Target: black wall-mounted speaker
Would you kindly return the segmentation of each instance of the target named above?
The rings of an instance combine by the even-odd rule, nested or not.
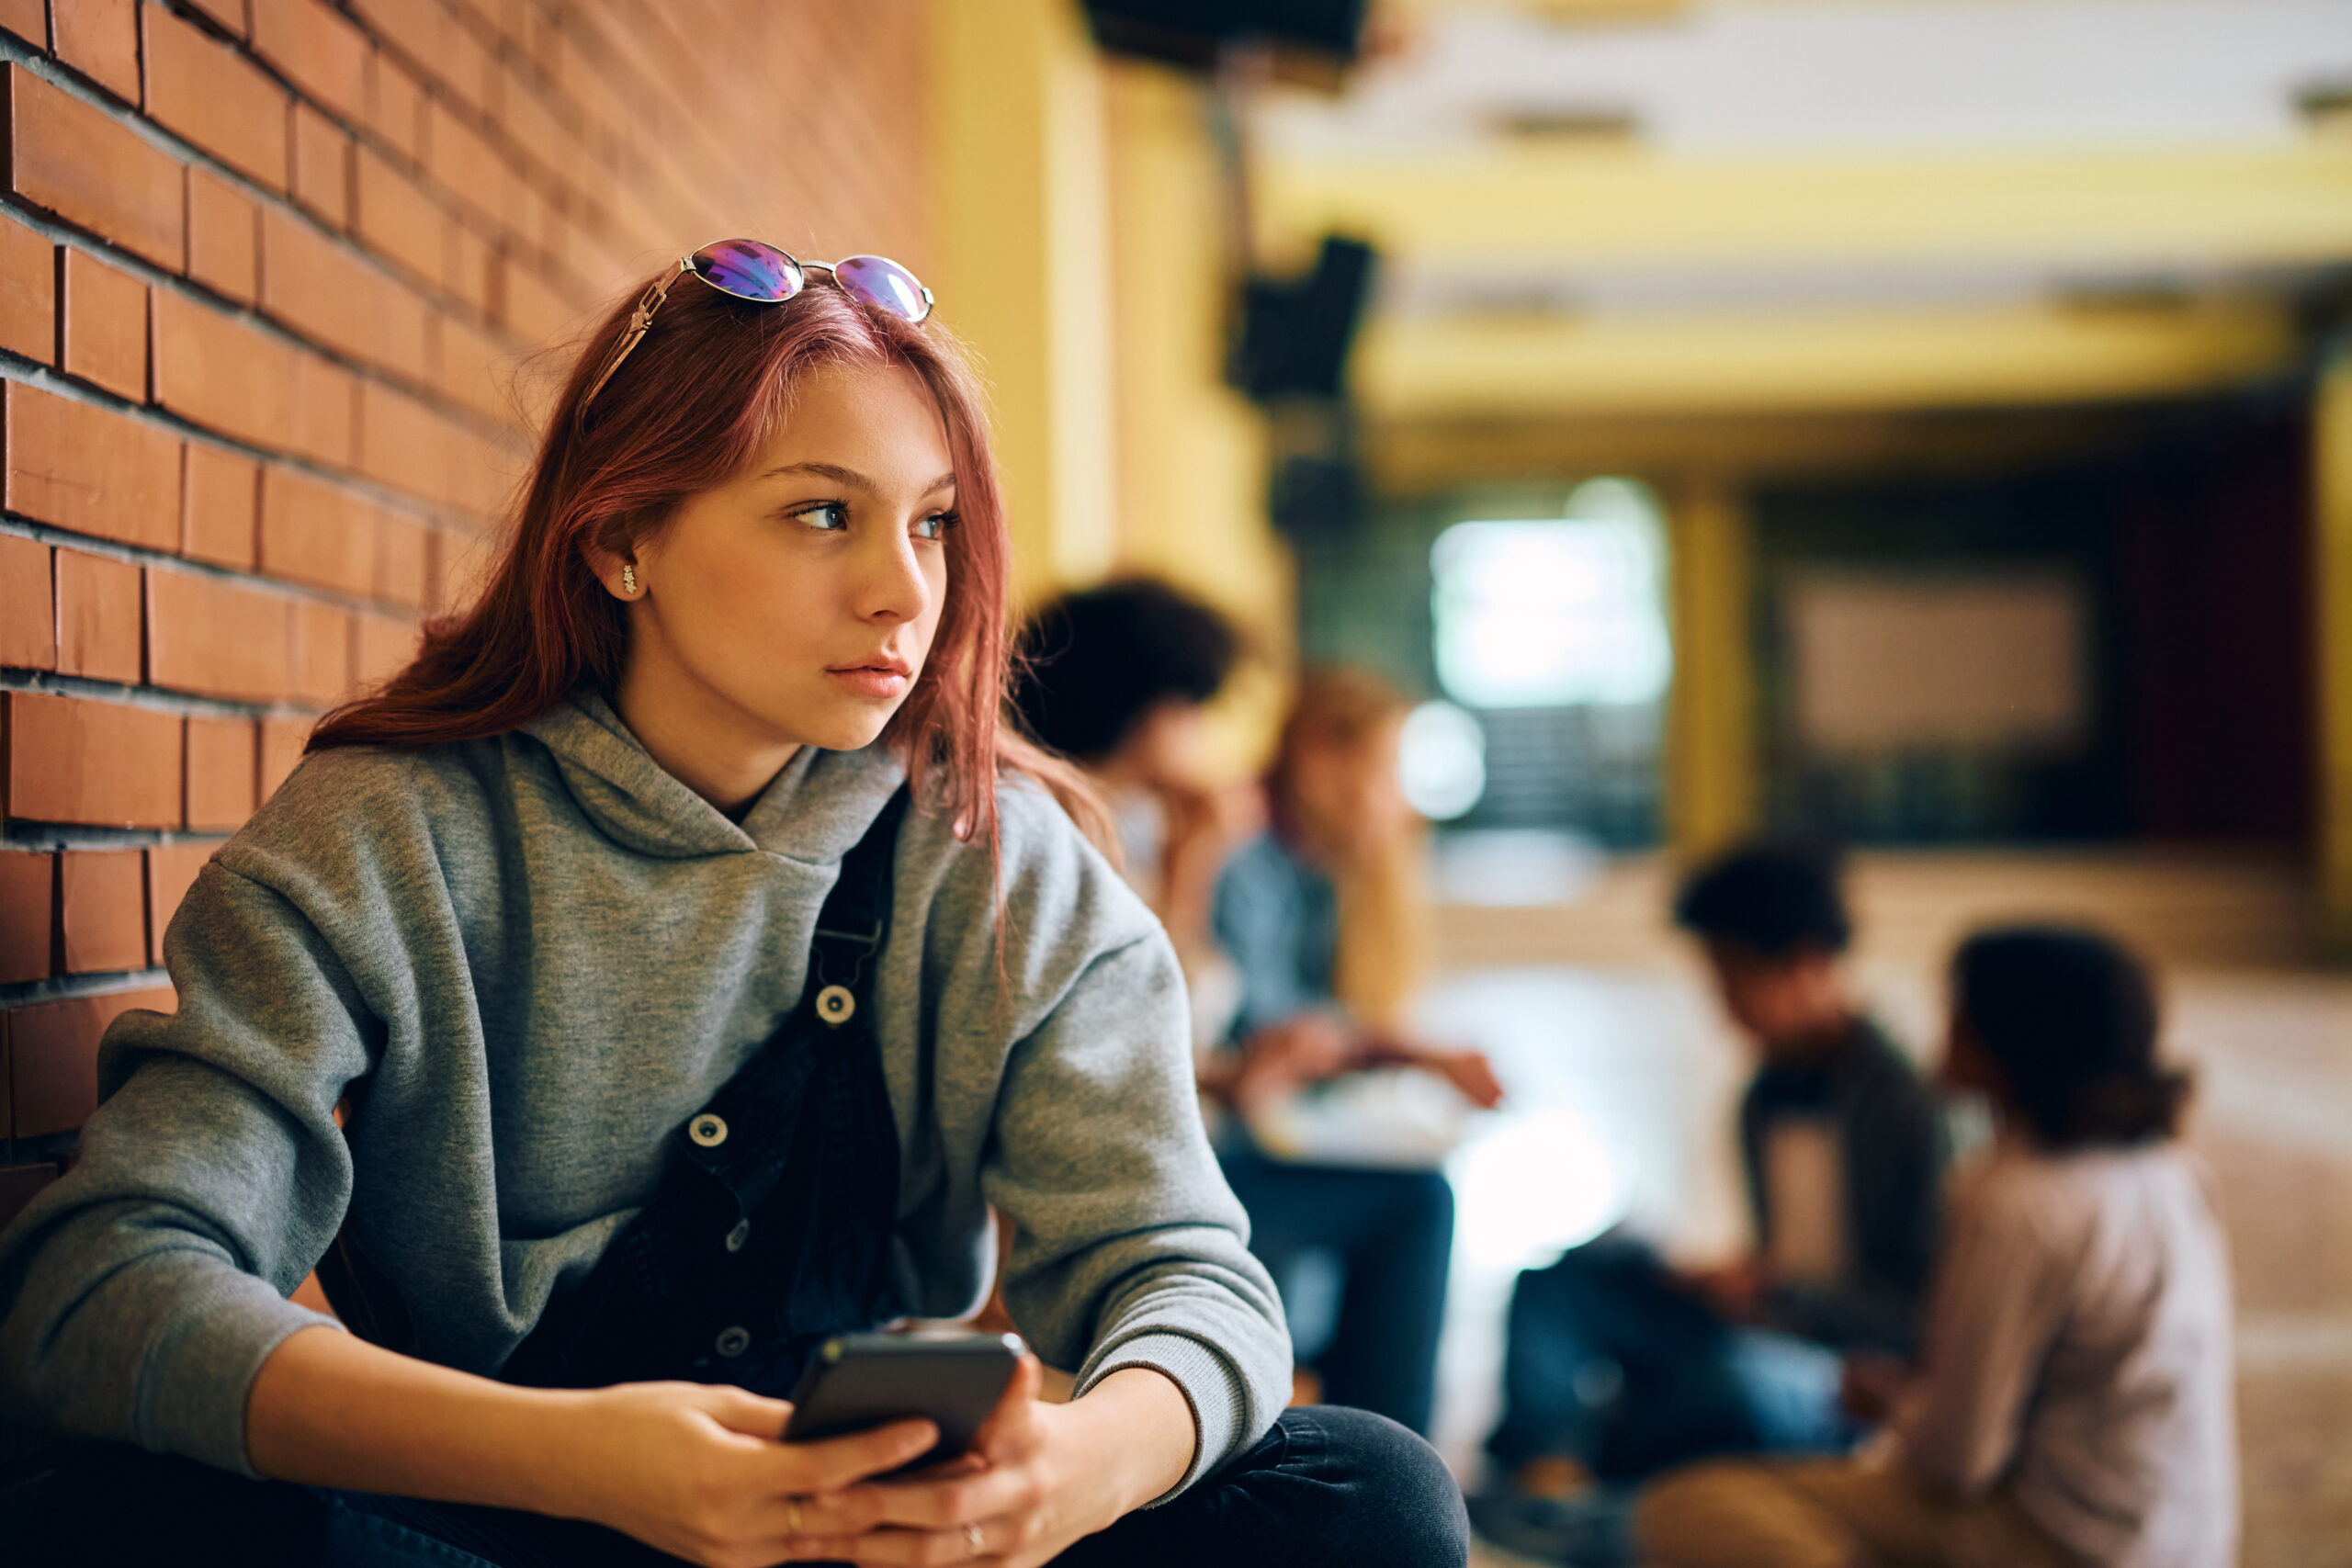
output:
[[[1097,44],[1107,50],[1195,69],[1212,67],[1223,42],[1250,39],[1352,60],[1357,51],[1368,0],[1085,0],[1085,11]]]
[[[1300,279],[1251,278],[1244,284],[1240,329],[1228,366],[1228,379],[1238,389],[1259,400],[1286,396],[1337,397],[1341,393],[1346,360],[1372,285],[1376,253],[1362,241],[1327,235],[1313,269]]]

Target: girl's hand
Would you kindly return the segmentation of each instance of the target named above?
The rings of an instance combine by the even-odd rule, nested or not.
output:
[[[568,1424],[564,1492],[551,1499],[558,1512],[609,1526],[669,1554],[713,1568],[764,1568],[789,1556],[797,1531],[816,1517],[828,1497],[922,1454],[938,1438],[931,1422],[907,1421],[838,1438],[786,1445],[777,1441],[793,1406],[730,1387],[682,1382],[623,1384],[584,1395],[578,1420]]]
[[[1035,1568],[1170,1489],[1191,1466],[1193,1438],[1191,1411],[1177,1385],[1159,1372],[1138,1368],[1122,1369],[1071,1404],[1046,1404],[1036,1399],[1042,1367],[1025,1355],[1022,1369],[968,1455],[910,1478],[860,1484],[811,1500],[805,1513],[811,1532],[793,1542],[786,1560],[925,1565],[976,1562],[1010,1568]]]

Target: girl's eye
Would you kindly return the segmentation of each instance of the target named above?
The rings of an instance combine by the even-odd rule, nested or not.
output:
[[[827,502],[798,509],[790,514],[821,531],[842,531],[848,526],[847,508],[842,502]]]
[[[959,521],[953,512],[944,512],[932,514],[919,521],[912,530],[916,537],[926,540],[939,540]]]

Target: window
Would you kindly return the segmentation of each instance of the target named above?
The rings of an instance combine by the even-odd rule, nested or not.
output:
[[[1622,479],[1598,479],[1577,487],[1563,518],[1464,522],[1447,529],[1432,546],[1434,653],[1441,684],[1455,701],[1473,710],[1655,703],[1667,692],[1672,662],[1663,601],[1663,545],[1656,503],[1643,487]]]

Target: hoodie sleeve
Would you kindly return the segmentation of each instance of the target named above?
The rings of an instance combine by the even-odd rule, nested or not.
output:
[[[243,1427],[248,1389],[262,1362],[289,1333],[333,1321],[286,1300],[333,1239],[351,1190],[352,1163],[333,1116],[338,1098],[368,1066],[367,1016],[341,966],[314,927],[278,894],[215,863],[205,867],[168,929],[164,954],[181,1001],[176,1014],[127,1011],[109,1028],[98,1059],[100,1105],[83,1131],[78,1161],[0,1234],[0,1405],[60,1433],[140,1445],[250,1475]]]
[[[1013,1319],[1049,1364],[1076,1368],[1080,1394],[1122,1367],[1150,1366],[1183,1391],[1195,1422],[1195,1461],[1171,1496],[1254,1442],[1271,1425],[1290,1395],[1291,1348],[1279,1300],[1265,1270],[1247,1249],[1248,1222],[1210,1151],[1195,1093],[1183,977],[1166,936],[1128,888],[1050,804],[1009,793],[1002,991],[1016,1014],[979,1172],[982,1195],[1015,1230],[1003,1288]],[[970,963],[998,965],[994,941],[967,949]],[[988,1004],[959,1013],[968,1030],[987,1030]],[[956,923],[964,931],[996,929],[994,914]]]

